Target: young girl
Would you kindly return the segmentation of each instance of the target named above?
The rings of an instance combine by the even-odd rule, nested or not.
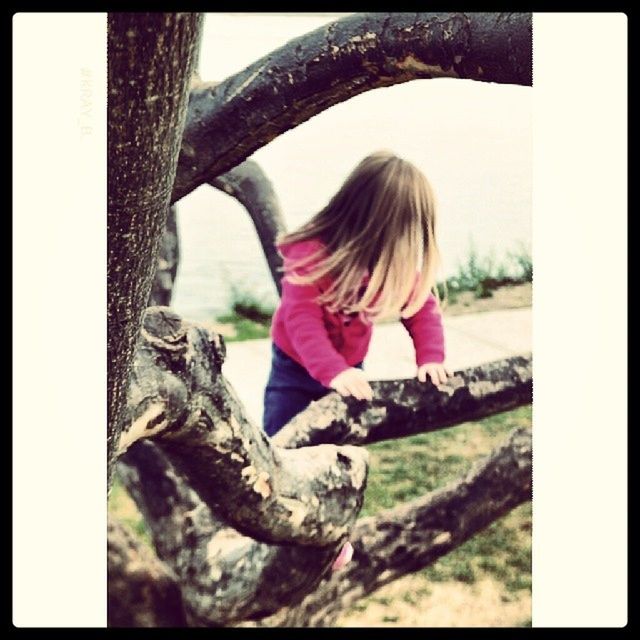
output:
[[[326,206],[298,230],[278,238],[277,245],[283,259],[282,298],[272,320],[272,366],[264,397],[264,429],[270,437],[313,401],[335,389],[342,395],[371,401],[372,390],[361,367],[371,339],[373,320],[399,316],[414,343],[418,380],[426,381],[427,374],[435,385],[444,382],[451,372],[445,365],[444,339],[439,305],[432,292],[439,255],[435,237],[436,217],[434,196],[428,181],[418,167],[388,151],[378,151],[366,157],[358,164]]]

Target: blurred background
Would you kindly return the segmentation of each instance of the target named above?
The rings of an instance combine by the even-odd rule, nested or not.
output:
[[[527,256],[530,252],[532,155],[531,150],[531,88],[493,84],[454,79],[416,80],[395,86],[372,90],[332,107],[282,135],[249,157],[258,162],[273,184],[288,228],[293,230],[325,205],[350,171],[366,154],[385,147],[414,162],[429,178],[440,202],[439,241],[443,258],[442,279],[456,275],[472,259],[472,268],[517,273],[519,265],[509,255]],[[172,304],[179,313],[193,320],[211,320],[230,309],[238,295],[252,296],[269,308],[277,302],[276,292],[250,218],[242,206],[233,198],[205,184],[177,204],[181,254]],[[204,81],[221,81],[294,38],[348,14],[314,13],[211,13],[206,16],[198,71]]]

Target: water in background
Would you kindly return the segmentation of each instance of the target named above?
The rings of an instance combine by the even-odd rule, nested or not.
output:
[[[497,259],[522,244],[530,248],[532,156],[531,123],[531,88],[449,79],[419,80],[367,92],[327,110],[282,135],[252,155],[273,182],[288,228],[294,228],[323,207],[350,171],[368,153],[384,147],[416,163],[432,182],[440,204],[438,237],[443,259],[442,277],[451,274],[467,255],[472,241],[480,255],[493,252]],[[204,184],[177,205],[181,255],[173,302],[177,312],[193,320],[210,319],[228,309],[232,285],[274,304],[278,298],[249,215],[235,199]],[[222,80],[290,39],[335,19],[336,14],[207,14],[200,63],[201,77],[208,80]]]

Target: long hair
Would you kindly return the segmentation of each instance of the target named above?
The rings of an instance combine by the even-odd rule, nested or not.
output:
[[[381,318],[413,315],[424,303],[435,284],[435,272],[440,260],[436,239],[436,201],[427,177],[415,165],[385,149],[369,155],[359,162],[327,205],[296,231],[278,236],[277,245],[314,238],[322,242],[327,249],[295,262],[285,276],[294,284],[309,284],[329,275],[332,283],[316,300],[334,312],[357,313]],[[360,290],[365,274],[369,277],[365,290]],[[303,270],[314,261],[314,266]]]

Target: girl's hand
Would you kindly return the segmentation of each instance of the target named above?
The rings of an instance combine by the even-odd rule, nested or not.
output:
[[[439,386],[437,385],[446,383],[448,376],[454,376],[453,372],[443,363],[425,363],[419,366],[417,374],[418,380],[422,382],[426,381],[428,375],[434,385]]]
[[[338,374],[330,383],[330,387],[338,391],[341,395],[346,396],[352,395],[358,399],[372,400],[373,396],[372,390],[362,370],[356,367],[352,367]]]

